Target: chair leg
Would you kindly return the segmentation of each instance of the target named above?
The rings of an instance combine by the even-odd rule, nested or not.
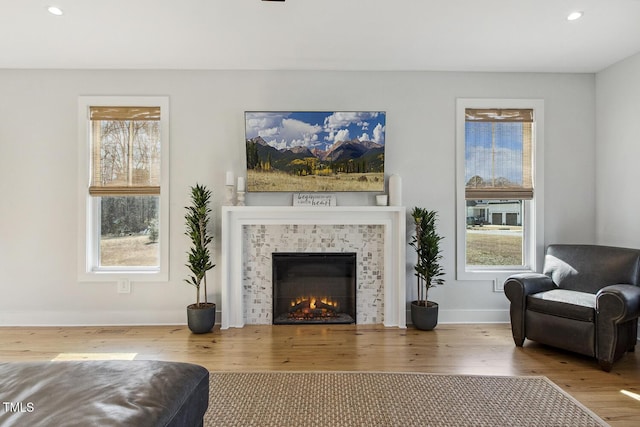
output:
[[[613,363],[598,359],[599,366],[602,367],[600,368],[606,372],[610,372],[612,368]]]
[[[514,340],[515,345],[518,347],[522,347],[525,340],[525,338],[519,338],[514,336],[513,338]]]

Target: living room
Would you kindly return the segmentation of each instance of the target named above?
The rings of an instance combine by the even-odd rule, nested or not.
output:
[[[157,46],[111,63],[97,61],[90,45],[74,39],[79,56],[67,57],[68,51],[52,42],[36,57],[28,50],[50,37],[61,43],[70,41],[61,27],[73,19],[73,9],[52,23],[47,16],[26,19],[24,10],[15,11],[30,26],[34,19],[42,30],[36,33],[3,34],[0,64],[0,195],[0,327],[12,333],[25,327],[128,327],[186,324],[185,306],[193,302],[194,289],[184,282],[189,239],[184,234],[184,207],[189,204],[189,187],[198,182],[212,189],[214,267],[209,273],[209,298],[218,305],[218,314],[228,308],[222,303],[221,246],[221,210],[225,200],[226,171],[245,176],[245,111],[386,111],[385,175],[398,174],[402,177],[402,202],[405,207],[421,206],[438,211],[446,284],[430,291],[430,298],[440,303],[439,328],[467,326],[478,332],[485,324],[499,325],[509,345],[509,302],[491,279],[459,280],[457,276],[456,99],[535,99],[544,101],[544,150],[538,160],[544,174],[537,181],[543,186],[540,251],[551,243],[595,244],[637,248],[640,229],[635,213],[640,206],[633,196],[638,179],[635,113],[640,107],[640,35],[634,23],[640,15],[640,1],[617,1],[604,8],[595,1],[584,2],[584,21],[566,23],[555,41],[540,37],[540,45],[525,45],[534,54],[536,49],[553,51],[553,55],[542,56],[536,65],[522,65],[515,45],[490,67],[466,49],[464,38],[450,48],[461,52],[443,66],[410,62],[414,47],[424,56],[437,56],[436,38],[417,43],[412,32],[395,23],[358,62],[358,52],[350,49],[311,54],[292,43],[271,51],[280,52],[283,67],[267,62],[268,56],[256,50],[298,35],[252,29],[242,40],[248,50],[233,52],[216,42],[198,49],[181,64],[177,48],[169,59]],[[85,213],[81,202],[79,100],[83,96],[168,96],[170,108],[169,158],[168,279],[160,281],[131,280],[130,293],[118,293],[116,280],[88,281],[81,279],[83,233],[78,224]],[[250,23],[264,23],[264,28],[275,28],[277,23],[293,21],[305,7],[293,0],[263,4],[257,1],[235,6],[217,5],[241,23],[248,13]],[[253,206],[291,206],[291,193],[248,193],[246,203]],[[337,193],[337,206],[374,206],[376,193]],[[414,299],[413,252],[406,250],[406,301]],[[213,335],[196,345],[216,347],[214,342],[243,332],[215,328]],[[631,353],[621,362],[638,386],[638,357]],[[373,61],[379,48],[387,61],[398,55],[398,64],[366,66],[366,58]],[[318,15],[316,24],[330,18],[328,12],[306,4]],[[615,21],[608,33],[590,20]],[[398,18],[398,12],[376,1],[389,18]],[[413,48],[395,51],[394,36]],[[17,349],[10,354],[0,353],[0,360],[15,360]],[[181,339],[186,347],[195,339],[185,331]],[[591,45],[594,31],[607,42]],[[569,6],[553,8],[545,1],[544,9],[561,12]],[[561,45],[579,47],[576,54]],[[257,42],[268,33],[274,40]],[[372,22],[383,17],[367,13]],[[341,17],[337,22],[345,26],[350,22]],[[348,1],[351,14],[358,9]],[[258,65],[248,64],[254,54]],[[559,353],[563,362],[572,357]],[[219,66],[211,66],[219,54]],[[226,38],[241,37],[236,31]],[[430,11],[414,4],[424,14]]]

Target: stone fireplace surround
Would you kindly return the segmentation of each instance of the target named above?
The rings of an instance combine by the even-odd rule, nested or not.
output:
[[[272,310],[272,259],[275,252],[311,253],[316,252],[350,252],[356,254],[356,324],[371,324],[382,323],[384,304],[384,263],[384,226],[375,224],[290,224],[280,225],[270,224],[268,225],[248,225],[243,228],[243,241],[249,244],[244,244],[243,259],[243,317],[246,324],[271,324],[273,319]]]
[[[246,324],[271,324],[271,252],[302,251],[329,252],[352,251],[358,252],[358,314],[357,323],[381,323],[388,327],[406,327],[406,288],[405,284],[406,230],[405,207],[355,206],[321,207],[265,206],[222,206],[221,287],[221,328],[242,327]]]

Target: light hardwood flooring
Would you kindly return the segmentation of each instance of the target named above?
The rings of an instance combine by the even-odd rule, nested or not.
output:
[[[47,361],[55,358],[76,357],[98,358],[119,357],[124,353],[136,358],[198,363],[211,370],[228,371],[359,371],[416,372],[481,375],[544,375],[562,388],[613,426],[639,426],[640,420],[640,352],[628,353],[608,373],[601,371],[595,360],[526,341],[524,348],[515,348],[508,324],[491,324],[455,325],[441,324],[432,332],[362,325],[256,326],[220,331],[217,326],[213,333],[198,335],[191,334],[186,326],[161,326],[139,327],[120,326],[104,327],[0,328],[0,361]]]

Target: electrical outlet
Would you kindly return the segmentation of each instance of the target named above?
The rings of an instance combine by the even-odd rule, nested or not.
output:
[[[129,280],[127,279],[119,279],[117,282],[117,292],[120,293],[125,293],[127,294],[131,292],[131,285]]]
[[[494,292],[504,292],[504,281],[500,280],[496,278],[496,279],[493,280],[493,288]]]

